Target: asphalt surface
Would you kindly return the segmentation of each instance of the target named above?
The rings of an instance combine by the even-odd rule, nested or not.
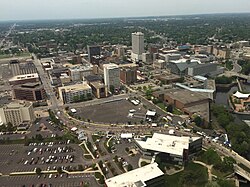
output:
[[[135,122],[139,123],[145,117],[146,111],[142,105],[135,106],[130,102],[126,100],[122,100],[118,101],[114,101],[107,103],[89,106],[82,108],[77,108],[77,112],[75,115],[80,117],[84,117],[85,119],[89,119],[92,121],[102,123],[127,123],[128,121]],[[133,114],[137,116],[139,117],[128,117],[129,111],[129,110],[134,109],[137,111]]]

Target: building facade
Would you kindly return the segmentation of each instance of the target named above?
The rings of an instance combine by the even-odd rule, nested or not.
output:
[[[88,51],[88,55],[89,61],[91,64],[93,60],[92,57],[95,56],[100,56],[101,54],[101,47],[99,46],[87,46]]]
[[[135,32],[137,33],[132,33],[132,51],[131,58],[134,62],[141,61],[142,59],[142,55],[144,52],[144,34],[140,32]]]
[[[62,103],[72,103],[76,101],[76,100],[81,98],[82,97],[87,98],[89,94],[90,95],[92,94],[92,90],[90,86],[88,84],[84,83],[80,84],[78,84],[66,86],[60,87],[58,89],[59,94],[59,98],[64,102]]]
[[[25,122],[25,123],[29,122],[30,123],[34,121],[35,119],[33,108],[33,106],[31,102],[26,102],[18,103],[14,102],[9,104],[8,104],[0,108],[0,116],[2,123],[6,124],[9,123],[14,124],[12,125],[17,126]]]
[[[111,86],[114,86],[115,90],[116,88],[120,88],[120,69],[118,65],[110,63],[111,64],[105,64],[103,65],[104,73],[104,82],[106,86],[107,86],[109,91],[110,91]]]
[[[120,79],[122,83],[130,85],[131,84],[132,84],[136,83],[137,79],[137,67],[139,67],[135,64],[121,64],[120,66],[119,64],[120,70]]]
[[[38,101],[45,100],[46,98],[46,93],[44,89],[44,86],[40,84],[42,83],[36,82],[38,83],[28,83],[20,85],[17,85],[13,86],[13,99],[21,100],[34,101]]]

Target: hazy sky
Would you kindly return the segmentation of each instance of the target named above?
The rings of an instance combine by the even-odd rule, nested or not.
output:
[[[19,20],[42,19],[53,19],[76,18],[95,18],[118,17],[150,16],[194,14],[217,13],[250,12],[250,0],[0,0],[0,20]]]

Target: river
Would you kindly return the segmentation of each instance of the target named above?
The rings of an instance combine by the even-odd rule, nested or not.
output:
[[[238,91],[238,87],[236,86],[232,87],[229,91],[221,92],[221,91],[216,93],[216,97],[215,102],[217,104],[223,105],[229,109],[230,109],[228,102],[229,95],[233,94],[234,92]],[[233,115],[235,118],[235,122],[238,123],[242,122],[242,120],[250,120],[250,115],[243,115],[233,114]],[[250,84],[243,84],[242,87],[243,85],[243,90],[249,92],[250,92]]]

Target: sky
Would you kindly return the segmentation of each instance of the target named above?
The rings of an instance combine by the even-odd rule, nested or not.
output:
[[[30,20],[53,19],[63,19],[96,18],[128,17],[153,16],[183,15],[192,14],[222,13],[233,13],[250,12],[250,0],[0,0],[0,21],[13,20]]]

